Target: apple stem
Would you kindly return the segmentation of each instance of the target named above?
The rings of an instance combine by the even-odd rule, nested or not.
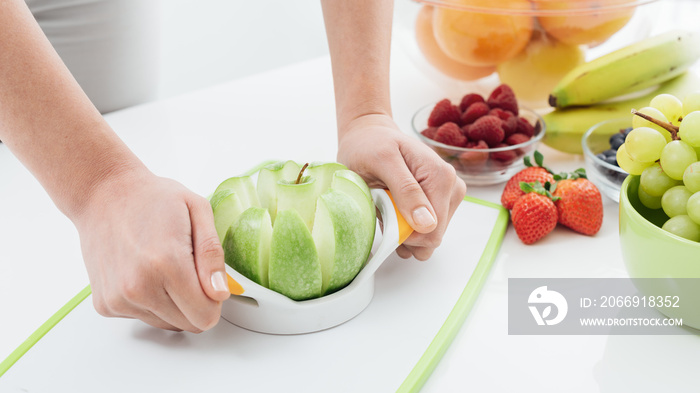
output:
[[[302,177],[303,174],[305,170],[308,166],[310,164],[306,163],[305,163],[303,167],[302,167],[296,180],[295,184],[300,184]]]
[[[679,127],[673,125],[673,124],[662,121],[640,112],[632,108],[631,112],[636,115],[657,125],[669,131],[671,134],[673,140],[677,140],[681,139],[678,136]]]

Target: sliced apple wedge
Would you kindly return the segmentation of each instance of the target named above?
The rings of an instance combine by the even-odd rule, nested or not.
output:
[[[273,227],[270,249],[269,274],[269,288],[296,300],[304,300],[322,296],[322,273],[315,244],[310,232],[300,215],[293,209],[279,211]]]
[[[251,280],[263,286],[268,287],[268,275],[272,226],[268,211],[259,207],[251,207],[241,214],[237,221],[229,228],[222,244],[227,264]]]
[[[334,173],[340,170],[347,170],[348,168],[343,164],[332,162],[312,162],[307,168],[305,174],[316,179],[316,184],[320,191],[319,194],[330,188]]]
[[[330,186],[331,188],[345,193],[352,198],[358,205],[364,218],[365,231],[372,234],[369,244],[370,249],[376,228],[376,211],[372,197],[369,188],[363,179],[356,173],[347,169],[337,171],[333,174],[333,178]]]
[[[322,294],[331,293],[347,285],[357,274],[366,260],[368,254],[367,245],[367,239],[368,235],[365,230],[365,218],[359,206],[350,196],[337,190],[329,189],[320,196],[318,200],[314,227],[312,234],[319,258],[323,280]]]
[[[220,241],[223,242],[225,235],[229,228],[245,210],[247,207],[242,204],[237,193],[229,189],[225,189],[214,193],[210,201],[212,207],[215,223],[215,227]]]
[[[259,207],[261,206],[258,197],[255,184],[250,176],[238,176],[236,177],[231,177],[220,184],[215,191],[214,194],[220,191],[228,189],[233,191],[238,194],[239,198],[244,206],[254,206]]]
[[[257,192],[259,201],[261,206],[269,211],[272,222],[274,223],[276,217],[277,207],[277,201],[276,186],[278,181],[283,180],[289,181],[297,178],[301,168],[295,161],[281,161],[265,166],[259,171],[257,181]]]
[[[310,232],[313,227],[313,223],[319,189],[316,186],[316,179],[307,176],[301,178],[300,183],[296,184],[296,179],[292,181],[279,180],[276,185],[277,203],[277,211],[288,210],[296,210],[299,214]]]

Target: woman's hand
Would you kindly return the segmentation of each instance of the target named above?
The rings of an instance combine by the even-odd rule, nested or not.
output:
[[[213,215],[208,201],[173,180],[158,177],[146,171],[129,171],[102,182],[92,194],[86,207],[74,221],[79,232],[83,255],[91,285],[94,306],[102,316],[136,318],[158,328],[201,332],[214,326],[219,320],[221,304],[229,295],[224,266],[224,255],[215,229]]]
[[[427,146],[401,132],[393,120],[388,115],[372,114],[360,117],[350,122],[346,128],[339,131],[338,160],[363,177],[371,187],[389,189],[394,197],[397,207],[415,232],[397,250],[397,254],[403,258],[415,257],[420,260],[427,260],[440,244],[448,224],[456,209],[466,194],[466,185],[456,174],[454,168],[445,162]]]

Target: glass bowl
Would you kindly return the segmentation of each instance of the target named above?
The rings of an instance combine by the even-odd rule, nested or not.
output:
[[[601,122],[590,128],[582,137],[582,148],[588,177],[601,191],[605,195],[614,201],[619,202],[621,185],[629,174],[620,168],[620,167],[607,162],[598,157],[599,154],[611,148],[610,141],[611,136],[631,126],[632,122],[631,116],[627,118],[614,119]]]
[[[411,122],[413,130],[417,138],[430,147],[447,162],[454,167],[458,176],[464,180],[466,184],[478,186],[496,184],[505,182],[524,167],[523,156],[532,154],[545,134],[545,123],[541,116],[528,108],[519,107],[519,116],[525,119],[533,126],[535,133],[531,139],[523,143],[505,147],[481,149],[457,147],[441,143],[425,136],[420,132],[427,128],[428,120],[435,104],[433,103],[420,108],[414,115]]]
[[[394,34],[399,45],[420,70],[444,89],[448,96],[465,90],[485,94],[502,82],[510,85],[524,105],[536,110],[549,107],[547,100],[552,89],[563,76],[577,65],[650,36],[655,25],[654,14],[645,5],[655,0],[402,0],[395,4],[397,24]]]

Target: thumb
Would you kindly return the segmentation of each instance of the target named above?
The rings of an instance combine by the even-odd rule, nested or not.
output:
[[[216,301],[223,301],[229,298],[230,294],[225,271],[224,253],[215,228],[213,213],[209,203],[206,199],[200,197],[196,200],[188,202],[192,232],[192,241],[195,266],[201,286],[208,297]]]
[[[389,165],[384,165],[380,171],[388,171],[388,173],[380,175],[391,192],[398,209],[401,214],[415,231],[421,233],[428,233],[433,231],[437,226],[437,222],[436,215],[432,206],[420,185],[401,159],[400,161]]]

